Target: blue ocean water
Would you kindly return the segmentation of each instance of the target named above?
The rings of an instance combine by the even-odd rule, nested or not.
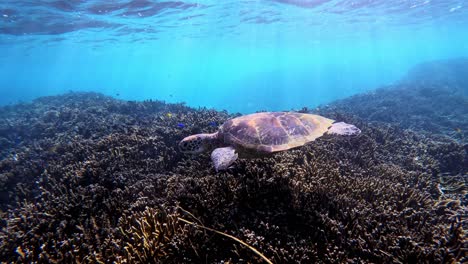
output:
[[[328,0],[162,1],[140,0],[127,1],[41,0],[2,0],[0,4],[0,101],[2,105],[31,100],[39,96],[59,94],[70,91],[95,91],[127,100],[159,99],[169,102],[185,102],[191,106],[202,106],[244,113],[260,110],[281,110],[298,109],[304,106],[312,107],[385,85],[397,82],[414,65],[427,61],[468,56],[468,7],[465,0]]]

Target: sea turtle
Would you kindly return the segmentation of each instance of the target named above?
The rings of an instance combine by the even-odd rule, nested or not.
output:
[[[180,151],[184,153],[196,154],[212,150],[211,157],[216,171],[227,169],[238,157],[245,158],[260,157],[270,153],[282,151],[301,146],[318,138],[326,133],[340,135],[358,135],[361,131],[356,126],[342,122],[335,123],[335,121],[318,115],[293,112],[261,112],[237,117],[229,120],[220,126],[217,132],[210,134],[198,134],[185,137],[179,144]]]

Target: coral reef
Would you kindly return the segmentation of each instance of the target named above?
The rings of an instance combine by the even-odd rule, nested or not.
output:
[[[399,126],[428,134],[433,138],[435,134],[446,136],[463,143],[468,143],[468,96],[468,59],[459,59],[455,60],[441,61],[424,63],[413,68],[398,84],[348,98],[335,103],[331,107],[360,117],[368,121],[376,121]]]
[[[400,88],[408,90],[406,95],[394,89],[379,90],[372,94],[357,96],[319,109],[320,114],[357,125],[362,131],[361,136],[349,138],[325,136],[306,146],[261,159],[240,160],[228,171],[216,174],[209,161],[209,154],[186,156],[177,151],[177,141],[188,135],[201,132],[214,132],[220,124],[234,115],[207,109],[193,109],[180,104],[168,104],[158,101],[131,102],[118,100],[95,93],[69,93],[61,96],[41,98],[31,103],[0,108],[0,228],[0,262],[71,263],[263,263],[263,259],[248,247],[229,238],[199,227],[213,228],[242,241],[263,254],[274,263],[385,263],[444,263],[467,261],[467,204],[466,188],[468,156],[465,141],[447,132],[447,119],[441,118],[450,105],[457,107],[450,115],[460,115],[450,122],[462,129],[468,126],[466,112],[457,105],[467,99],[450,95],[441,88],[428,97],[423,96],[419,88],[409,88],[402,84]],[[444,106],[426,107],[444,99]],[[180,221],[183,216],[199,226]],[[409,107],[408,102],[418,102]],[[430,120],[431,127],[424,123]]]
[[[401,81],[401,83],[408,84],[416,84],[426,86],[437,85],[440,87],[444,87],[461,93],[466,97],[468,94],[468,58],[459,58],[457,59],[443,60],[431,61],[422,63],[413,67]]]
[[[137,213],[123,216],[119,224],[119,228],[122,234],[122,240],[114,239],[115,246],[125,244],[124,249],[128,254],[116,260],[120,263],[133,263],[137,262],[141,263],[174,262],[179,257],[188,256],[192,254],[183,251],[192,248],[191,242],[195,238],[190,236],[190,228],[179,220],[179,214],[176,212],[168,213],[165,209],[156,210],[152,208],[146,208],[145,210]]]

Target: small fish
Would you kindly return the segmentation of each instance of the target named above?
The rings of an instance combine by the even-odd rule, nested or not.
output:
[[[174,115],[171,113],[167,113],[166,116],[170,118]]]
[[[218,126],[217,123],[218,122],[212,121],[208,124],[213,127],[217,127]]]
[[[119,95],[120,97],[120,93],[116,93],[117,98]]]
[[[454,130],[458,133],[461,133],[463,131],[459,128],[455,128]]]
[[[185,126],[186,125],[182,123],[178,123],[177,126],[179,128],[184,128]]]

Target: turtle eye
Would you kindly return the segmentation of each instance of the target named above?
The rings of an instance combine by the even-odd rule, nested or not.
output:
[[[186,141],[182,141],[181,143],[180,141],[179,148],[184,151],[187,150],[188,144]]]

